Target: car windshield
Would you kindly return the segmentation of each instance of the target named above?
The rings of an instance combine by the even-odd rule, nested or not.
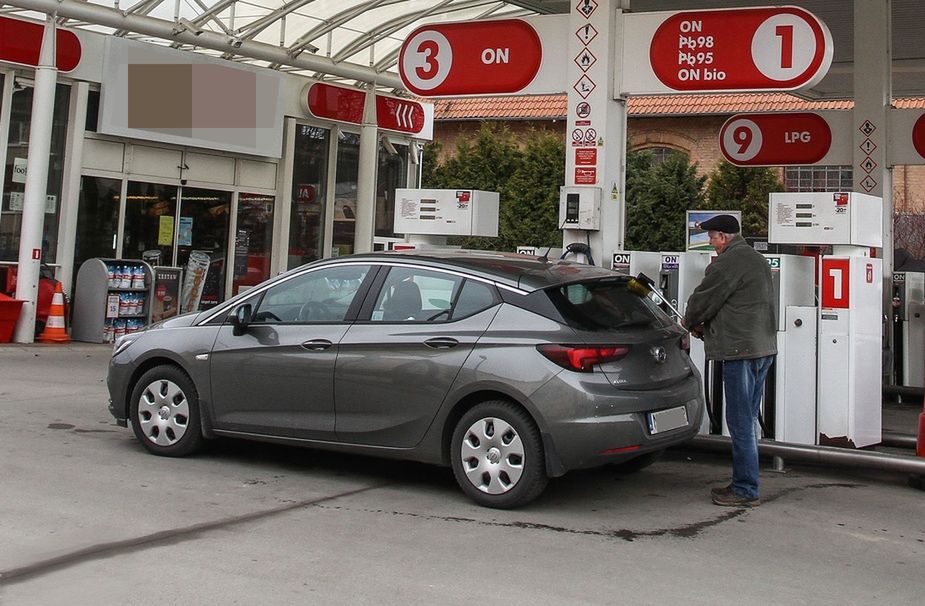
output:
[[[646,297],[630,290],[626,279],[606,279],[567,284],[545,290],[548,296],[567,324],[575,328],[587,330],[642,328],[659,328],[670,324],[671,320],[656,304]]]

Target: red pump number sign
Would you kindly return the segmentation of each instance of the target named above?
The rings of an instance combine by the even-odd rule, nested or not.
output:
[[[660,24],[653,37],[649,49],[650,66],[658,80],[671,89],[679,91],[780,90],[795,89],[812,85],[824,76],[831,61],[833,47],[830,34],[824,24],[809,12],[796,7],[769,7],[765,8],[676,12]]]
[[[542,43],[536,31],[530,24],[518,19],[492,21],[433,24],[420,27],[409,35],[400,51],[399,70],[402,81],[411,92],[422,96],[512,93],[525,88],[537,75],[542,59]]]
[[[822,279],[821,288],[822,298],[821,307],[825,309],[849,309],[850,297],[850,259],[831,258],[822,260]]]

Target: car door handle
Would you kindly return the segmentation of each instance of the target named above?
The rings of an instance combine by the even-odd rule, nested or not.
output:
[[[437,337],[425,341],[424,344],[429,347],[435,349],[448,349],[456,346],[460,343],[455,339],[447,337]]]
[[[312,351],[322,351],[327,349],[333,345],[333,342],[323,339],[313,339],[305,342],[301,344],[301,347],[307,350]]]

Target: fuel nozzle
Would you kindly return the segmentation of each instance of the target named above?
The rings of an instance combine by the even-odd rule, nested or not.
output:
[[[659,291],[655,286],[655,282],[641,271],[636,277],[630,279],[628,285],[628,289],[632,292],[641,296],[648,297],[653,294],[677,317],[679,321],[684,317]]]

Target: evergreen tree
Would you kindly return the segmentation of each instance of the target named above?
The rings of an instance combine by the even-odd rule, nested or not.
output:
[[[531,131],[528,135],[525,146],[517,168],[502,190],[499,232],[499,243],[502,250],[516,250],[517,246],[557,247],[562,245],[562,236],[558,226],[559,190],[564,183],[565,163],[565,148],[559,135],[546,131]]]
[[[565,149],[561,139],[557,134],[545,131],[532,131],[528,133],[523,151],[519,148],[513,135],[505,126],[483,123],[473,140],[460,140],[453,155],[447,156],[442,164],[437,162],[438,146],[426,145],[422,170],[422,187],[479,189],[500,192],[499,236],[495,238],[466,237],[450,238],[448,243],[470,248],[514,251],[518,245],[561,246],[561,232],[557,229],[559,187],[564,183]]]
[[[783,191],[783,185],[775,173],[770,168],[748,167],[737,167],[724,160],[711,175],[701,209],[718,210],[738,210],[742,212],[742,231],[744,235],[762,237],[766,237],[768,233],[769,193]]]
[[[686,156],[679,153],[670,155],[656,167],[651,167],[651,159],[628,154],[627,167],[627,215],[626,248],[632,250],[669,251],[683,251],[686,247],[686,210],[699,208],[703,203],[703,188],[707,177],[697,177],[695,165],[690,164]]]

